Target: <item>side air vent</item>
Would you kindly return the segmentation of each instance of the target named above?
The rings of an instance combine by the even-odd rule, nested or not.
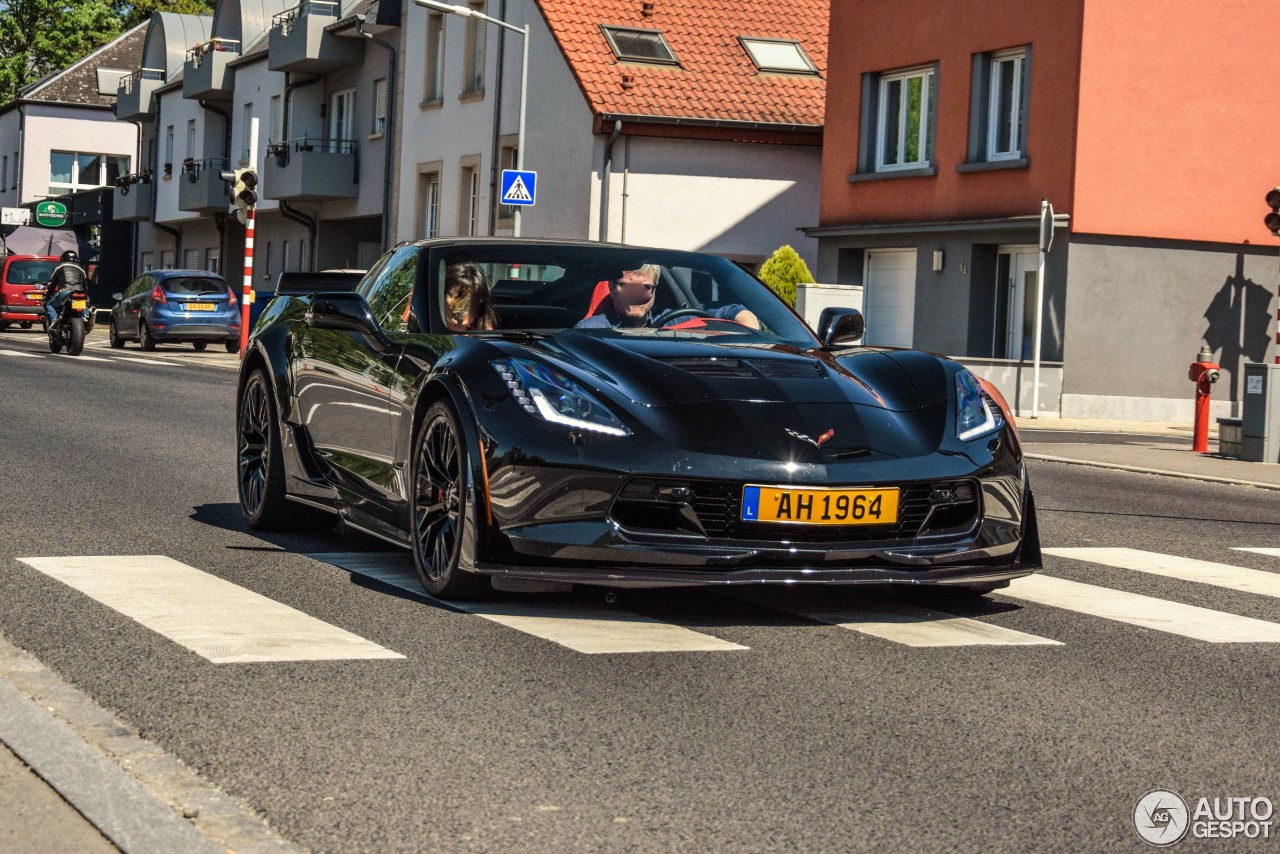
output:
[[[703,376],[752,379],[756,378],[781,379],[808,379],[821,378],[825,376],[819,363],[795,359],[768,359],[744,360],[729,358],[698,358],[675,357],[660,359],[663,363],[695,375]]]
[[[677,357],[660,359],[663,363],[695,375],[714,377],[745,378],[756,378],[757,376],[742,360],[730,358],[681,358]]]
[[[825,376],[819,363],[814,361],[791,359],[757,359],[750,362],[750,366],[766,377],[772,379],[806,379],[821,378]]]

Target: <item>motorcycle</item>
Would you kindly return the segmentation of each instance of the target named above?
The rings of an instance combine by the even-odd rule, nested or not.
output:
[[[86,336],[93,326],[94,310],[89,306],[87,292],[82,288],[75,288],[62,303],[60,311],[51,325],[48,320],[47,313],[42,313],[44,330],[48,336],[50,353],[60,353],[65,348],[68,355],[79,356],[83,350]],[[51,295],[47,291],[42,301],[46,305]]]

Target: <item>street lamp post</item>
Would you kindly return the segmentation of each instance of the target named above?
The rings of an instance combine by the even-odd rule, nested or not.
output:
[[[413,0],[416,5],[464,18],[473,17],[520,34],[523,38],[521,82],[517,145],[516,170],[524,171],[526,113],[529,48],[529,26],[518,27],[499,19],[491,17],[467,7],[454,5],[436,0]],[[515,206],[513,228],[514,236],[521,237],[522,213],[522,206]],[[502,62],[502,56],[497,61]]]

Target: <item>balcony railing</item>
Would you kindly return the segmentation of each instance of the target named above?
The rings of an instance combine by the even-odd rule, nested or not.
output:
[[[150,221],[154,214],[154,176],[152,172],[125,174],[116,179],[112,212],[113,219],[124,221]]]
[[[275,71],[320,73],[360,63],[363,59],[364,39],[328,32],[327,28],[337,20],[339,15],[339,4],[333,0],[306,0],[299,5],[274,15],[269,35],[268,67]]]
[[[262,185],[264,197],[273,199],[315,201],[354,198],[358,195],[359,169],[358,144],[355,140],[303,137],[269,144]]]
[[[208,213],[225,212],[229,205],[228,184],[220,178],[220,172],[228,168],[226,159],[221,157],[199,159],[188,159],[183,162],[179,181],[178,200],[178,210]]]
[[[206,42],[196,45],[187,51],[183,81],[183,97],[188,99],[231,100],[233,89],[233,73],[229,67],[230,63],[239,58],[241,48],[239,40],[213,38]]]
[[[156,89],[163,85],[165,80],[165,72],[161,69],[144,68],[120,79],[117,90],[117,99],[114,110],[117,118],[123,121],[146,121],[152,119],[151,98]]]

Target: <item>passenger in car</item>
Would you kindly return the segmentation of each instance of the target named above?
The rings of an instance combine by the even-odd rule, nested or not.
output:
[[[486,331],[497,328],[497,318],[490,286],[482,267],[472,262],[462,262],[448,266],[445,272],[444,296],[445,306],[444,319],[447,327],[453,332]]]

